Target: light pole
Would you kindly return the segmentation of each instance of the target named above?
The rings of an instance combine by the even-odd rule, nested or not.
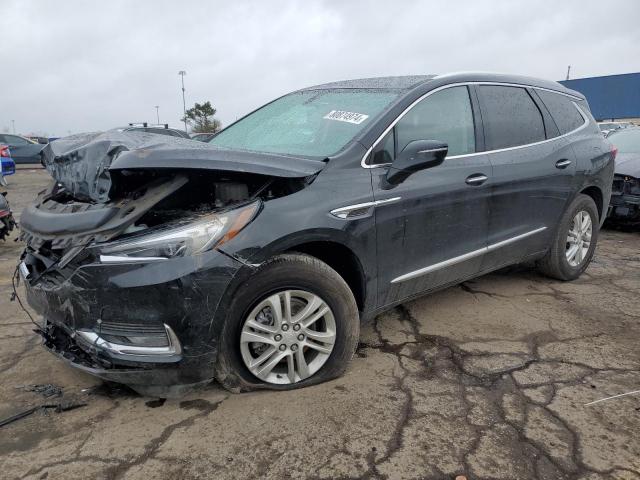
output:
[[[155,106],[157,117],[157,122],[158,126],[160,124],[159,117],[159,106],[157,105]]]
[[[185,129],[185,133],[189,133],[187,131],[186,108],[185,95],[184,78],[185,74],[186,76],[186,71],[182,70],[177,73],[181,76],[182,86],[183,108],[183,117]]]

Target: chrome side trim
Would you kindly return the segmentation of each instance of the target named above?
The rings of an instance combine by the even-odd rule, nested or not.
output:
[[[379,200],[373,202],[375,206],[383,204],[392,203],[394,203],[402,199],[400,198],[402,197],[395,197],[387,199]]]
[[[176,335],[170,327],[166,324],[164,325],[167,335],[169,345],[165,347],[145,347],[119,344],[107,341],[94,332],[87,330],[80,330],[76,331],[77,335],[81,337],[85,343],[108,351],[119,355],[142,356],[165,355],[180,355],[182,351],[180,343]]]
[[[331,214],[336,217],[342,219],[347,219],[350,212],[360,210],[367,208],[373,209],[375,206],[383,204],[394,203],[402,199],[400,197],[395,197],[386,199],[369,202],[341,207],[330,211]],[[370,214],[371,214],[371,211],[367,212],[367,213],[353,218],[361,218]]]
[[[525,233],[496,243],[490,245],[486,248],[488,252],[493,251],[497,249],[523,239],[541,232],[548,228],[545,226]]]
[[[459,82],[465,84],[488,85],[510,86],[517,87],[525,87],[549,92],[554,93],[578,100],[582,100],[582,98],[576,95],[544,87],[535,86],[525,83],[498,82],[484,81],[471,81],[467,82]],[[439,79],[445,78],[449,75],[446,74],[435,77]],[[489,71],[484,73],[490,73]]]
[[[486,247],[481,249],[466,253],[466,254],[443,261],[423,268],[400,276],[395,278],[391,281],[392,284],[399,283],[421,276],[425,275],[434,271],[468,260],[486,253]]]
[[[391,284],[400,283],[436,271],[476,257],[498,249],[505,246],[546,230],[547,227],[541,227],[539,228],[511,238],[495,243],[483,248],[469,252],[460,256],[449,259],[402,275],[391,280]]]
[[[432,149],[422,150],[417,152],[418,154],[425,153],[431,153],[447,151],[449,149],[445,148],[435,148],[437,149]]]
[[[108,264],[136,263],[148,263],[169,260],[165,257],[131,257],[127,256],[105,255],[100,255],[99,259],[101,263]]]
[[[361,166],[364,168],[377,168],[392,165],[389,163],[369,165],[365,162],[367,158],[382,139],[411,109],[425,98],[437,92],[445,89],[459,86],[480,85],[489,85],[510,86],[524,88],[529,88],[546,91],[566,96],[573,99],[580,100],[580,98],[569,94],[541,87],[538,87],[525,84],[518,84],[494,82],[461,82],[442,86],[428,92],[417,99],[402,112],[382,133],[365,153],[361,160]],[[463,158],[531,147],[560,139],[578,132],[586,127],[590,122],[588,117],[576,103],[572,102],[582,116],[584,121],[583,125],[571,131],[559,136],[541,141],[528,144],[505,148],[459,155],[447,156],[444,160]]]
[[[21,261],[19,265],[19,271],[21,275],[23,280],[27,280],[29,278],[30,274],[30,273],[24,261]]]

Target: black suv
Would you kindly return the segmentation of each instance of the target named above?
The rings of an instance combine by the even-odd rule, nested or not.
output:
[[[344,372],[358,342],[360,322],[409,299],[518,262],[537,260],[541,272],[561,280],[575,280],[589,265],[611,194],[615,151],[602,136],[583,96],[552,81],[484,73],[349,80],[303,89],[274,100],[221,131],[207,144],[155,135],[153,139],[116,132],[72,137],[51,143],[44,152],[47,167],[56,179],[21,215],[22,235],[27,244],[20,266],[30,304],[44,316],[40,329],[45,346],[77,367],[103,378],[127,384],[142,393],[159,394],[215,379],[234,391],[258,388],[289,389],[328,380]]]

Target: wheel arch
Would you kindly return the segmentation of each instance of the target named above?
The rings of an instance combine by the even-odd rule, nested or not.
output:
[[[604,196],[602,191],[599,186],[592,185],[584,188],[579,192],[591,197],[596,205],[600,222],[603,218]]]
[[[324,262],[336,271],[346,282],[353,294],[359,310],[364,311],[366,292],[366,278],[364,270],[359,258],[352,249],[342,243],[326,240],[312,240],[297,244],[289,247],[284,253],[298,252],[312,256]]]

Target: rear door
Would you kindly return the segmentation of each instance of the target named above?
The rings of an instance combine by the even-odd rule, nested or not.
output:
[[[570,197],[575,169],[575,158],[567,138],[560,135],[549,113],[533,90],[523,87],[500,85],[477,85],[482,114],[486,147],[493,170],[488,242],[488,251],[481,269],[488,270],[520,261],[530,255],[547,249],[556,226]]]
[[[491,168],[487,154],[475,153],[482,149],[480,131],[476,127],[478,115],[477,103],[473,101],[468,86],[454,86],[437,91],[425,97],[403,116],[373,151],[372,160],[376,166],[371,171],[376,206],[375,213],[376,218],[379,300],[380,306],[387,305],[420,293],[473,276],[479,271],[487,239]],[[409,142],[415,140],[434,140],[446,142],[449,148],[448,158],[441,165],[414,173],[403,182],[391,189],[385,183],[387,167]]]

